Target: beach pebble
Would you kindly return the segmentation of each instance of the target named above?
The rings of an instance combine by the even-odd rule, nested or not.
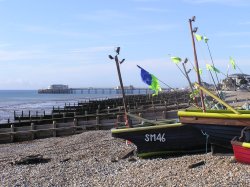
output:
[[[120,153],[134,147],[133,144],[126,145],[124,140],[112,138],[110,131],[89,131],[74,136],[49,138],[19,143],[5,144],[0,144],[0,186],[129,186],[127,187],[136,186],[200,186],[249,186],[250,182],[250,165],[246,165],[235,162],[234,157],[230,156],[214,156],[210,153],[206,154],[187,155],[175,157],[148,159],[142,159],[133,155],[125,159],[118,159]],[[31,155],[41,155],[45,158],[50,158],[50,162],[25,165],[18,165],[10,164]],[[200,163],[198,167],[188,168],[192,164],[196,164]]]

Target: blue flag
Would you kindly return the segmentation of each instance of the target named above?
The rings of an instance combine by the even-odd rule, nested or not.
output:
[[[138,68],[142,69],[141,70],[141,75],[142,81],[148,85],[150,86],[148,87],[156,92],[152,95],[158,95],[158,92],[161,91],[161,88],[158,82],[158,79],[153,75],[148,72],[139,66],[137,64]]]

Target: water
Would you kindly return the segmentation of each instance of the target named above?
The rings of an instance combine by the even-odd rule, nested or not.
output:
[[[44,111],[48,114],[52,111],[53,106],[58,107],[64,107],[65,103],[70,104],[76,103],[79,101],[85,101],[91,99],[106,98],[117,97],[121,95],[113,94],[82,94],[38,94],[36,90],[0,90],[0,123],[5,123],[8,119],[13,120],[14,118],[14,111],[17,111],[17,114],[21,114],[21,111],[24,111],[24,113],[28,114],[28,111],[31,111],[31,115],[35,115],[36,111],[39,113],[43,113]]]

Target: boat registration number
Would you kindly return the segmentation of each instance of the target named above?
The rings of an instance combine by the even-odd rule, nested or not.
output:
[[[145,141],[148,142],[154,142],[158,141],[161,142],[165,142],[166,141],[165,134],[166,133],[159,133],[157,134],[145,134]]]

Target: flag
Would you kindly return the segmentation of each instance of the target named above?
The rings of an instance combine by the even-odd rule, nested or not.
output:
[[[158,95],[158,92],[161,91],[161,88],[158,82],[158,79],[153,75],[148,72],[139,66],[137,64],[137,67],[141,69],[141,75],[142,81],[148,85],[150,86],[148,87],[156,92],[152,95],[155,96],[153,95]]]
[[[202,69],[199,68],[199,74],[202,75]]]
[[[202,75],[202,70],[203,69],[199,68],[199,74]],[[194,68],[196,72],[198,71],[196,70],[198,69]]]
[[[234,70],[236,69],[236,65],[234,60],[231,56],[230,58],[230,62]]]
[[[196,34],[195,33],[195,37],[197,41],[199,41],[203,40],[203,36]]]
[[[218,73],[220,73],[220,71],[212,65],[208,64],[206,64],[206,66],[207,70],[212,71]]]
[[[182,60],[180,57],[177,57],[173,56],[172,58],[171,56],[171,61],[175,63],[176,64],[180,63]]]
[[[207,43],[209,39],[205,36],[204,35],[204,39],[205,43]]]

